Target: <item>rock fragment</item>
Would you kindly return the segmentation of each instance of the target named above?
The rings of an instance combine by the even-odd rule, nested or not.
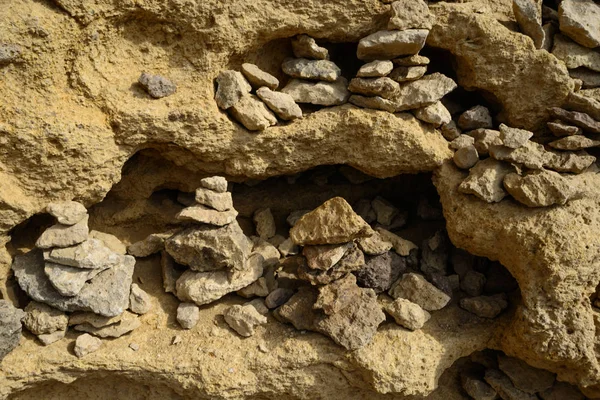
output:
[[[544,32],[541,25],[541,17],[536,4],[533,0],[513,0],[513,11],[518,24],[522,32],[533,39],[535,47],[539,50],[541,48],[544,40]]]
[[[493,124],[492,117],[488,108],[480,105],[478,105],[466,111],[461,114],[458,120],[458,125],[460,129],[467,130],[473,130],[481,128],[492,128]]]
[[[587,68],[582,67],[577,69],[569,70],[569,74],[574,81],[579,81],[581,87],[585,89],[596,88],[600,87],[600,72],[593,71]]]
[[[88,226],[88,217],[87,215],[74,225],[70,225],[56,224],[45,230],[36,242],[36,247],[44,249],[55,247],[67,247],[75,245],[84,241],[88,238],[89,231]]]
[[[304,58],[321,60],[325,60],[329,58],[328,50],[325,48],[317,45],[316,41],[311,37],[305,34],[301,34],[292,39],[292,49],[295,57],[300,58]]]
[[[515,168],[510,164],[501,162],[488,158],[477,163],[470,171],[469,175],[459,186],[458,190],[463,193],[472,194],[489,203],[501,201],[507,194],[503,185],[504,177],[510,173],[515,172]]]
[[[412,250],[418,249],[418,246],[408,240],[404,239],[397,235],[384,229],[379,227],[375,230],[382,236],[383,239],[392,243],[394,251],[401,256],[409,256]]]
[[[507,161],[516,164],[523,165],[528,168],[533,169],[541,169],[544,165],[547,156],[543,145],[528,140],[524,145],[516,149],[514,149],[504,146],[491,146],[489,150],[491,158],[501,161]]]
[[[446,294],[427,281],[423,276],[413,273],[407,273],[395,283],[390,290],[389,293],[394,299],[403,298],[417,304],[427,311],[433,311],[441,309],[447,305],[451,298]]]
[[[179,304],[177,310],[177,314],[176,318],[181,327],[185,329],[192,329],[198,322],[200,318],[200,310],[198,306],[194,303],[188,302],[183,302]]]
[[[224,314],[224,318],[228,325],[239,334],[244,337],[252,336],[255,333],[254,328],[258,325],[267,323],[267,318],[263,315],[259,313],[255,307],[249,304],[244,305],[233,305],[226,310]]]
[[[274,219],[270,209],[266,208],[267,209],[259,209],[254,213],[253,217],[256,227],[256,231],[262,240],[266,240],[275,236],[276,232],[276,227]]]
[[[277,120],[275,116],[261,100],[254,95],[246,95],[231,107],[231,115],[247,129],[253,131],[265,129],[276,124]]]
[[[544,391],[552,387],[555,381],[555,374],[544,370],[532,367],[518,358],[510,357],[500,354],[498,357],[498,362],[500,370],[508,376],[516,388],[530,394],[533,394]]]
[[[225,192],[219,193],[212,190],[201,187],[196,189],[195,194],[195,201],[200,204],[209,207],[218,211],[228,211],[233,209],[233,202],[232,197],[230,192]]]
[[[26,315],[22,322],[30,332],[36,335],[50,334],[59,331],[64,331],[68,325],[68,317],[64,312],[56,309],[45,304],[34,301],[31,301],[25,308]]]
[[[475,144],[475,140],[472,136],[464,134],[463,134],[452,140],[452,141],[449,145],[449,147],[455,150],[457,150],[461,148],[472,146]]]
[[[320,287],[318,296],[314,306],[315,309],[322,309],[325,314],[330,315],[336,314],[351,304],[354,298],[361,296],[361,288],[358,287],[356,283],[356,277],[351,274],[347,274],[346,276],[327,285]]]
[[[176,219],[182,221],[192,221],[204,224],[223,227],[230,224],[234,221],[238,214],[238,212],[234,209],[227,211],[221,212],[199,204],[185,208],[176,215]]]
[[[175,261],[166,251],[161,251],[161,273],[163,281],[163,287],[166,293],[175,293],[175,287],[177,279],[181,276],[182,272],[176,268]]]
[[[384,306],[384,310],[393,317],[397,324],[414,331],[422,328],[427,321],[431,318],[431,315],[417,304],[403,298],[399,298],[394,301]]]
[[[175,93],[177,88],[175,84],[169,79],[163,76],[159,75],[155,75],[143,72],[139,78],[138,81],[151,97],[157,99],[169,96]]]
[[[284,321],[292,324],[297,330],[316,330],[315,324],[322,314],[317,310],[313,309],[313,306],[316,301],[318,294],[317,290],[311,286],[300,287],[297,293],[292,296],[286,303],[276,310],[276,314]]]
[[[457,167],[463,169],[468,169],[474,166],[479,160],[479,156],[476,148],[472,145],[468,146],[462,147],[455,152],[453,156],[453,160]]]
[[[576,111],[587,114],[592,118],[596,120],[600,120],[600,100],[595,99],[579,93],[571,92],[563,105],[564,109],[572,111]]]
[[[419,79],[423,77],[427,71],[427,66],[398,66],[389,74],[389,78],[390,78],[397,82],[406,82],[413,81]]]
[[[342,197],[336,197],[327,201],[312,211],[304,215],[294,226],[290,231],[290,238],[298,245],[338,244],[349,242],[355,239],[372,235],[373,231],[367,223],[353,211],[352,207]]]
[[[575,111],[569,111],[559,108],[555,107],[550,109],[550,114],[554,117],[562,120],[571,124],[579,127],[586,131],[593,133],[600,133],[600,121],[595,120],[587,114]]]
[[[306,258],[308,266],[311,268],[325,271],[333,267],[337,262],[341,260],[348,250],[352,247],[352,243],[343,243],[345,244],[331,245],[325,245],[305,246],[303,250],[303,254]]]
[[[126,312],[122,319],[119,322],[98,328],[88,324],[81,324],[74,327],[75,330],[85,332],[101,338],[117,338],[129,333],[141,326],[141,323],[138,317],[133,314]]]
[[[384,98],[390,98],[397,94],[400,86],[397,82],[387,77],[382,77],[378,78],[354,78],[351,80],[348,88],[350,92],[356,93],[369,96],[380,96]]]
[[[398,58],[392,60],[395,65],[402,66],[420,66],[427,65],[431,62],[429,58],[421,55],[416,54],[410,56]]]
[[[585,67],[591,70],[600,72],[600,53],[592,49],[579,45],[568,38],[558,33],[554,38],[554,45],[552,50],[552,54],[565,63],[567,67],[571,70],[581,67]]]
[[[105,246],[103,242],[97,239],[89,239],[79,244],[74,246],[63,248],[55,248],[45,254],[45,259],[50,262],[83,269],[105,269],[116,265],[120,262],[122,257]]]
[[[502,141],[500,138],[500,132],[496,130],[489,129],[485,129],[481,128],[467,132],[468,135],[474,137],[475,141],[475,146],[477,150],[480,155],[489,155],[489,149],[493,146],[502,146]]]
[[[213,176],[211,177],[207,177],[200,180],[200,186],[218,193],[222,193],[227,192],[228,185],[227,181],[224,177],[218,176]]]
[[[152,307],[152,301],[150,295],[142,289],[141,289],[137,283],[132,283],[131,287],[130,300],[130,310],[137,314],[144,314],[150,311]]]
[[[92,230],[89,233],[89,238],[99,240],[103,242],[105,246],[114,252],[121,255],[127,255],[126,246],[115,236],[110,234]]]
[[[480,296],[482,294],[486,281],[485,275],[479,272],[473,270],[469,270],[460,281],[460,288],[467,294],[472,297]]]
[[[560,31],[578,43],[584,46],[592,49],[600,46],[600,5],[592,0],[563,0],[560,4],[558,13],[559,17]]]
[[[269,293],[265,300],[265,304],[267,308],[272,309],[276,308],[284,304],[293,296],[294,292],[293,290],[285,288],[278,288]]]
[[[248,286],[237,291],[237,294],[243,297],[247,298],[251,298],[256,296],[261,297],[265,297],[269,295],[269,288],[265,277],[260,277],[259,279]]]
[[[102,343],[100,339],[92,336],[86,333],[77,337],[75,343],[74,352],[77,357],[81,358],[87,355],[96,351],[100,348]]]
[[[361,67],[357,73],[357,77],[367,78],[370,77],[384,77],[388,75],[392,71],[393,67],[392,61],[386,60],[376,60],[365,64]]]
[[[238,103],[242,97],[246,96],[251,91],[252,87],[240,72],[231,70],[227,70],[221,72],[216,79],[217,85],[217,89],[215,97],[216,102],[219,108],[226,110]]]
[[[167,237],[172,236],[169,234],[160,234],[154,233],[149,235],[144,239],[134,243],[129,246],[127,250],[130,255],[137,257],[147,257],[160,251],[164,249],[164,242]]]
[[[529,173],[523,176],[513,173],[506,175],[504,179],[504,187],[517,201],[530,207],[545,207],[557,204],[563,205],[575,194],[575,190],[571,186],[568,181],[557,172],[546,170],[537,170]]]
[[[437,127],[449,123],[452,119],[451,115],[447,108],[438,100],[437,102],[431,105],[415,110],[414,115],[420,120],[432,124]]]
[[[37,335],[38,340],[45,346],[47,346],[51,344],[61,340],[62,339],[66,336],[66,329],[62,330],[61,330],[46,334]]]
[[[411,29],[400,31],[386,30],[377,32],[361,39],[358,46],[357,53],[357,57],[362,60],[389,60],[401,56],[417,54],[423,47],[429,31],[425,29]]]
[[[555,136],[561,137],[566,136],[580,135],[584,132],[581,128],[571,125],[566,124],[559,120],[546,123],[549,129]]]
[[[53,216],[57,218],[58,223],[65,225],[73,225],[77,223],[83,219],[87,214],[87,209],[80,203],[73,201],[66,201],[62,202],[55,202],[51,203],[46,207],[46,211]]]
[[[115,324],[121,321],[125,313],[122,313],[116,316],[110,317],[103,316],[90,312],[82,312],[78,311],[71,314],[70,313],[68,325],[70,326],[86,324],[96,328],[100,328],[111,325]]]
[[[575,387],[565,382],[556,382],[552,387],[538,394],[542,400],[584,400],[584,395]]]
[[[301,109],[290,95],[285,93],[273,91],[266,87],[261,87],[256,92],[257,96],[280,118],[287,121],[302,118],[302,111]]]
[[[347,88],[349,84],[344,77],[340,77],[336,82],[314,82],[297,79],[290,80],[286,86],[281,91],[289,95],[298,103],[307,103],[316,105],[329,106],[340,105],[347,102],[350,94]]]
[[[534,395],[528,394],[516,388],[504,373],[495,369],[486,370],[484,379],[498,394],[500,398],[520,400],[534,400],[539,399]]]
[[[21,337],[22,327],[21,321],[27,316],[24,311],[13,306],[9,301],[0,298],[0,361],[9,353],[18,346]]]
[[[461,299],[459,303],[460,307],[480,317],[491,319],[499,315],[502,311],[508,307],[508,303],[504,294],[498,294],[491,296],[481,296]]]
[[[549,146],[560,150],[580,150],[600,146],[600,140],[594,139],[589,138],[582,135],[578,135],[574,136],[568,136],[558,140],[548,143]]]
[[[278,79],[272,75],[262,70],[254,64],[248,63],[243,63],[241,67],[241,71],[248,81],[253,87],[257,89],[261,87],[266,87],[272,90],[274,90],[278,87],[279,83]]]
[[[391,225],[395,217],[399,212],[399,210],[389,202],[383,198],[378,196],[370,203],[375,213],[377,218],[377,222],[385,226]]]
[[[500,139],[503,145],[507,147],[515,149],[520,147],[524,145],[533,135],[533,133],[529,131],[521,129],[509,127],[504,124],[500,124],[499,130],[500,132]]]
[[[337,81],[341,75],[341,69],[334,63],[327,60],[310,60],[302,58],[291,58],[285,60],[282,65],[282,69],[284,73],[294,78],[332,82]]]
[[[422,0],[398,0],[393,2],[391,8],[392,14],[387,27],[390,30],[424,29],[431,29],[433,25],[434,16],[429,10],[427,3]]]
[[[549,151],[545,154],[543,166],[546,168],[559,172],[565,172],[580,173],[584,171],[592,165],[596,161],[596,157],[590,155],[582,150],[575,152],[563,152]]]
[[[70,297],[78,294],[83,288],[85,284],[101,272],[107,268],[88,269],[84,269],[46,262],[44,268],[44,272],[50,282],[57,292],[64,296]]]

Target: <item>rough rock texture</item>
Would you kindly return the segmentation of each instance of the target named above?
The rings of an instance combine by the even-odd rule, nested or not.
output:
[[[590,48],[600,47],[600,6],[592,0],[566,0],[560,3],[559,12],[559,16],[560,30],[565,34],[580,44]]]
[[[27,316],[23,311],[14,307],[9,301],[1,299],[0,302],[0,322],[3,322],[0,326],[0,361],[18,345],[21,337],[22,325],[21,321]]]

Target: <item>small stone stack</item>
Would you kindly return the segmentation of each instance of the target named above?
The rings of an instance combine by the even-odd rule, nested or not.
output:
[[[391,4],[392,16],[389,21],[387,30],[377,32],[360,40],[357,51],[358,58],[369,62],[361,67],[356,77],[350,81],[349,89],[353,94],[348,101],[360,107],[384,110],[392,113],[413,110],[416,117],[425,122],[440,126],[451,121],[450,113],[440,101],[442,97],[454,90],[457,86],[453,80],[439,73],[425,76],[429,59],[418,54],[424,45],[430,29],[432,28],[434,17],[430,12],[427,4],[422,0],[400,0]]]
[[[302,117],[302,111],[291,96],[283,92],[275,91],[279,85],[278,79],[253,64],[245,63],[241,65],[242,73],[232,70],[222,71],[216,79],[217,87],[215,99],[219,108],[226,110],[239,122],[249,130],[263,130],[270,126],[276,125],[278,117],[286,122]]]
[[[26,308],[25,326],[46,346],[64,337],[68,325],[76,325],[75,330],[88,332],[101,337],[118,337],[138,327],[141,323],[133,313],[127,326],[119,322],[128,307],[140,314],[149,311],[150,298],[141,288],[131,285],[135,259],[125,254],[124,246],[115,236],[88,230],[88,214],[84,206],[76,202],[69,201],[49,204],[46,211],[58,219],[58,223],[47,229],[37,240],[35,249],[24,255],[15,257],[12,268],[20,286],[33,300]],[[77,323],[71,322],[75,314],[84,315],[93,320],[105,321],[104,326],[99,323],[91,327],[84,318]],[[104,334],[105,330],[117,332],[113,334]],[[77,312],[69,317],[64,312]]]
[[[292,39],[292,46],[295,58],[285,59],[282,65],[283,72],[292,78],[281,91],[288,94],[297,102],[325,106],[341,105],[347,102],[349,95],[347,88],[347,80],[341,76],[341,70],[336,64],[329,60],[328,50],[318,45],[313,37],[302,34]]]

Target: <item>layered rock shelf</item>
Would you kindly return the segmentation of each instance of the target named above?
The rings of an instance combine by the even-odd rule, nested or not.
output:
[[[140,1],[22,0],[0,6],[0,399],[112,398],[117,399],[365,399],[578,400],[600,398],[600,267],[598,260],[600,217],[600,5],[594,0],[428,2],[424,0],[222,1]]]

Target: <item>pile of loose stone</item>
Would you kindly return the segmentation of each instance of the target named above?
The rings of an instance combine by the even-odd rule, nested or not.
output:
[[[500,352],[487,350],[474,353],[470,356],[470,361],[463,366],[461,374],[461,383],[464,390],[470,397],[476,400],[493,400],[498,398],[516,400],[584,400],[585,396],[575,387],[567,383],[557,381],[555,374],[529,365],[520,359],[507,356]]]
[[[585,190],[576,180],[574,174],[580,174],[588,170],[597,159],[583,150],[589,146],[588,139],[579,132],[579,137],[571,136],[549,142],[548,147],[533,140],[533,132],[500,124],[498,131],[493,128],[492,116],[486,107],[478,105],[462,113],[456,123],[452,121],[441,128],[443,134],[450,141],[450,147],[455,150],[454,161],[460,169],[470,169],[468,177],[460,184],[459,191],[474,195],[487,202],[499,202],[509,194],[517,201],[530,207],[542,207],[557,204],[564,204],[568,201],[582,196]],[[600,103],[572,92],[567,102],[571,108],[595,107],[600,113]],[[551,111],[565,119],[569,116],[581,114],[556,108]],[[577,117],[573,117],[570,121],[581,126]]]
[[[531,37],[536,48],[547,50],[564,62],[569,70],[571,77],[579,81],[579,87],[588,88],[600,87],[600,4],[592,0],[564,0],[558,3],[558,10],[554,9],[545,4],[531,0],[513,0],[513,10],[517,21],[523,33]]]
[[[440,73],[425,75],[430,59],[418,54],[424,46],[435,17],[430,13],[427,3],[422,0],[399,0],[391,4],[392,15],[388,23],[388,29],[374,33],[360,40],[357,51],[358,58],[368,62],[359,69],[357,77],[351,80],[349,89],[353,94],[349,99],[350,103],[362,107],[383,110],[393,113],[411,110],[419,120],[439,126],[450,122],[451,118],[450,112],[440,101],[444,96],[454,90],[457,86],[453,80]]]
[[[141,325],[138,315],[148,312],[152,305],[150,297],[135,283],[131,283],[136,259],[125,254],[125,247],[114,235],[88,230],[88,216],[86,208],[80,203],[69,201],[49,204],[46,211],[55,217],[58,222],[44,231],[35,244],[36,248],[23,255],[16,256],[11,267],[20,287],[32,300],[26,307],[22,317],[24,326],[46,346],[63,338],[69,326],[73,326],[74,330],[87,333],[77,338],[75,349],[76,355],[82,356],[98,348],[101,343],[98,338],[115,338],[132,331]]]

